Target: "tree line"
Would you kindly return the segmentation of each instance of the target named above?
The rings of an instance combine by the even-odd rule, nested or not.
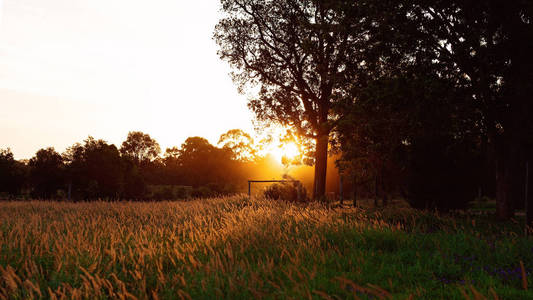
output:
[[[107,199],[167,199],[187,197],[203,197],[235,193],[245,191],[247,178],[260,175],[270,168],[270,162],[263,157],[259,157],[251,146],[253,139],[241,130],[231,130],[221,136],[219,143],[221,147],[214,146],[206,139],[199,137],[190,137],[179,147],[168,148],[162,155],[160,147],[156,140],[142,132],[131,132],[119,148],[100,139],[89,137],[81,143],[76,143],[60,154],[53,147],[41,149],[29,160],[19,161],[14,159],[12,152],[8,149],[0,150],[0,194],[12,198],[24,196],[41,199],[55,199],[60,198],[78,200]]]
[[[311,151],[315,167],[313,195],[315,199],[324,198],[328,151],[337,150],[343,153],[338,165],[356,186],[370,185],[386,199],[390,193],[401,193],[416,207],[447,209],[463,207],[478,194],[493,195],[497,201],[497,215],[503,219],[511,218],[516,208],[524,206],[527,167],[532,158],[533,130],[533,2],[528,0],[453,1],[431,0],[398,1],[386,0],[221,0],[223,16],[215,28],[214,38],[219,46],[219,56],[230,64],[234,71],[232,75],[240,90],[254,89],[260,91],[248,104],[259,120],[266,124],[277,123],[293,128],[295,134],[312,141]],[[529,194],[528,203],[531,208],[533,198]],[[528,222],[533,221],[533,214],[528,214]]]

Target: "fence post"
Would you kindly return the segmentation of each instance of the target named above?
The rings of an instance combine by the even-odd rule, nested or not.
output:
[[[252,182],[248,181],[248,195],[250,199],[251,197],[251,183]]]

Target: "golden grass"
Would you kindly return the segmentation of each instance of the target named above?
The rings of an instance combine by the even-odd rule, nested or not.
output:
[[[434,294],[479,298],[481,294],[473,286],[469,289],[453,286],[454,292],[448,293],[449,288],[436,281],[433,268],[450,260],[445,251],[454,251],[453,242],[441,244],[451,250],[439,249],[443,256],[434,261],[435,249],[419,252],[418,239],[424,241],[424,235],[415,234],[410,242],[408,233],[415,227],[424,232],[445,221],[451,232],[463,232],[452,218],[446,219],[436,214],[423,214],[399,205],[381,212],[347,207],[331,209],[318,204],[298,205],[240,196],[235,197],[193,200],[188,202],[100,202],[74,203],[37,201],[23,202],[0,202],[0,299],[16,298],[87,299],[99,298],[138,299],[257,298],[332,298],[350,295],[354,298],[388,298],[402,294],[401,300],[426,295],[424,289],[400,271],[406,268],[405,262],[386,265],[385,260],[396,259],[387,253],[403,245],[401,257],[416,253],[423,267],[411,269],[416,276],[426,276]],[[522,288],[527,289],[526,269],[522,263]],[[429,221],[427,226],[418,224],[423,216]],[[440,249],[439,239],[434,244]]]
[[[33,297],[46,295],[52,298],[77,298],[110,297],[124,299],[157,297],[161,290],[174,290],[179,298],[191,298],[185,291],[191,282],[187,275],[201,273],[207,275],[204,279],[196,280],[193,284],[207,285],[207,278],[217,287],[225,286],[225,274],[234,274],[243,268],[250,271],[249,283],[230,280],[226,286],[230,289],[251,288],[251,292],[261,296],[260,287],[267,283],[276,287],[274,261],[287,259],[296,264],[303,258],[298,254],[303,250],[319,247],[323,240],[319,234],[312,234],[303,239],[294,239],[294,234],[304,227],[313,228],[332,226],[341,221],[338,210],[328,210],[316,204],[304,207],[258,199],[252,201],[244,200],[242,196],[185,202],[133,203],[109,203],[105,202],[69,203],[33,201],[29,202],[0,202],[0,218],[2,222],[0,241],[5,268],[0,266],[0,298],[8,298],[13,295]],[[290,243],[297,246],[290,249],[283,248],[278,257],[265,257],[263,266],[249,260],[257,259],[249,249],[261,248],[265,238],[272,244]],[[313,269],[304,274],[294,267],[286,271],[286,276],[295,282],[313,276]],[[257,281],[266,274],[272,274],[272,280],[263,284]],[[56,286],[45,290],[41,285]],[[250,268],[250,264],[256,265],[257,269]]]

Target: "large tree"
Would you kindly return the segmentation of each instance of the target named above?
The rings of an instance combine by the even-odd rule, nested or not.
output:
[[[338,119],[331,109],[355,66],[360,66],[357,56],[367,39],[365,30],[354,30],[355,26],[361,28],[367,23],[365,18],[358,15],[356,2],[348,1],[312,0],[308,1],[292,0],[221,0],[224,16],[216,26],[214,37],[220,47],[219,55],[234,68],[233,77],[241,91],[253,87],[258,88],[258,95],[249,102],[249,106],[255,113],[258,119],[270,123],[276,123],[295,128],[300,136],[315,140],[315,163],[314,198],[324,197],[325,190],[328,149],[330,134]]]
[[[410,126],[404,140],[412,144],[414,139],[431,132],[432,137],[449,135],[448,143],[456,143],[475,134],[486,144],[492,145],[496,167],[496,194],[499,218],[508,218],[513,215],[513,205],[523,201],[523,183],[525,171],[525,160],[530,159],[533,131],[531,94],[533,90],[533,7],[533,2],[525,0],[514,1],[512,5],[503,0],[485,1],[468,0],[464,1],[421,0],[414,1],[369,0],[365,15],[373,21],[367,33],[369,46],[361,54],[368,70],[367,87],[361,85],[361,80],[352,85],[346,85],[348,98],[355,104],[361,100],[361,90],[366,90],[376,82],[394,82],[401,78],[405,78],[412,82],[427,82],[422,85],[408,83],[405,107],[409,123],[417,119],[427,126],[420,131],[416,126]],[[364,113],[378,110],[389,104],[383,102],[383,93],[392,88],[388,85],[380,88],[374,84],[372,88],[372,107]],[[451,125],[440,126],[438,120],[445,115],[450,117]],[[443,84],[449,88],[438,93],[434,83]],[[397,94],[387,98],[402,100]],[[428,96],[428,101],[418,102]],[[433,115],[437,118],[425,118]]]
[[[533,112],[533,102],[530,98],[533,90],[533,58],[533,5],[531,1],[519,0],[510,4],[504,0],[484,1],[459,1],[419,0],[405,3],[391,0],[375,1],[382,17],[375,20],[375,29],[368,35],[373,39],[378,39],[387,45],[386,50],[374,54],[378,66],[384,62],[389,65],[388,70],[397,70],[416,68],[419,76],[433,76],[450,83],[457,99],[467,99],[460,108],[457,102],[448,102],[443,105],[456,107],[460,113],[470,112],[473,118],[461,120],[466,132],[478,134],[493,146],[494,159],[496,163],[496,196],[498,204],[498,217],[507,218],[513,215],[513,204],[523,200],[521,183],[525,172],[525,160],[532,157],[529,151],[533,134],[531,116]],[[430,90],[430,86],[422,89]]]

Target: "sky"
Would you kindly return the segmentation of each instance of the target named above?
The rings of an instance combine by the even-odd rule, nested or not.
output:
[[[219,18],[219,0],[186,1],[172,0],[0,0],[0,148],[10,148],[17,159],[31,158],[38,149],[52,146],[61,152],[76,142],[81,142],[90,135],[118,146],[125,140],[129,131],[142,131],[149,134],[158,141],[162,148],[181,145],[188,136],[203,136],[216,145],[220,134],[237,127],[252,133],[253,114],[246,107],[246,96],[239,94],[229,75],[230,67],[217,57],[217,44],[212,40],[213,29]]]

